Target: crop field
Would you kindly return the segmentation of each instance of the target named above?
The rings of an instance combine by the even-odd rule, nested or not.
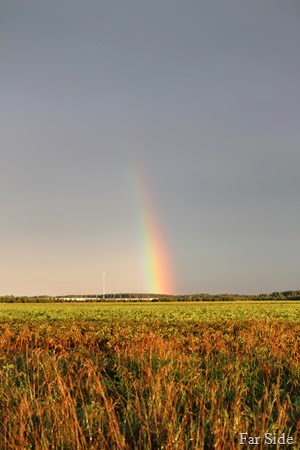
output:
[[[139,320],[146,320],[167,322],[172,321],[212,321],[228,319],[240,320],[265,319],[274,319],[295,321],[300,323],[300,301],[288,301],[282,302],[274,301],[262,302],[246,301],[240,302],[234,301],[232,302],[195,302],[153,303],[60,303],[36,304],[29,303],[23,304],[17,303],[9,304],[0,302],[0,321],[13,320],[75,320],[79,319],[103,321],[120,320],[124,321]]]
[[[259,302],[111,304],[0,304],[0,449],[195,449],[300,448],[300,302]],[[239,445],[240,433],[258,437],[257,445]],[[294,442],[290,445],[279,445],[277,438],[283,434]],[[264,445],[266,433],[275,444]]]

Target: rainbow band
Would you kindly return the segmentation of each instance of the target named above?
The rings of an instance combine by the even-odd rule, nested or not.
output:
[[[140,239],[142,246],[143,260],[144,270],[148,292],[160,294],[173,294],[173,286],[171,274],[171,267],[167,252],[165,240],[155,214],[155,209],[150,199],[149,191],[145,190],[145,177],[137,176],[135,193],[136,192],[139,215],[139,223]]]

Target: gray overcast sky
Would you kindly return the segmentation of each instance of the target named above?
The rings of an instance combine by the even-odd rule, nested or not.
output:
[[[169,259],[175,293],[210,292],[256,293],[299,288],[300,247],[299,152],[300,124],[300,5],[298,1],[224,0],[191,1],[71,0],[0,0],[0,188],[1,210],[0,294],[56,294],[101,292],[101,272],[106,271],[107,292],[152,290],[141,266],[147,267],[138,217],[147,206],[136,202],[137,178],[141,171],[153,204],[151,211],[159,225]]]

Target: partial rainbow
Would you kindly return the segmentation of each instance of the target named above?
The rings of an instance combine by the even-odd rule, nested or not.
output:
[[[142,261],[147,291],[152,293],[165,294],[174,294],[173,286],[171,265],[168,253],[165,237],[158,219],[156,211],[145,176],[140,172],[133,175],[134,189],[136,200],[138,228],[139,237],[142,256]]]

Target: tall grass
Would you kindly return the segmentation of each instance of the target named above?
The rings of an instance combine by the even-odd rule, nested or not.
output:
[[[300,333],[299,323],[262,320],[255,321],[175,322],[133,320],[109,322],[73,321],[69,320],[58,323],[54,321],[9,322],[0,325],[0,447],[4,449],[172,449],[229,449],[242,448],[238,443],[238,432],[247,432],[253,436],[262,436],[266,432],[284,433],[300,444],[299,353],[298,345]]]

